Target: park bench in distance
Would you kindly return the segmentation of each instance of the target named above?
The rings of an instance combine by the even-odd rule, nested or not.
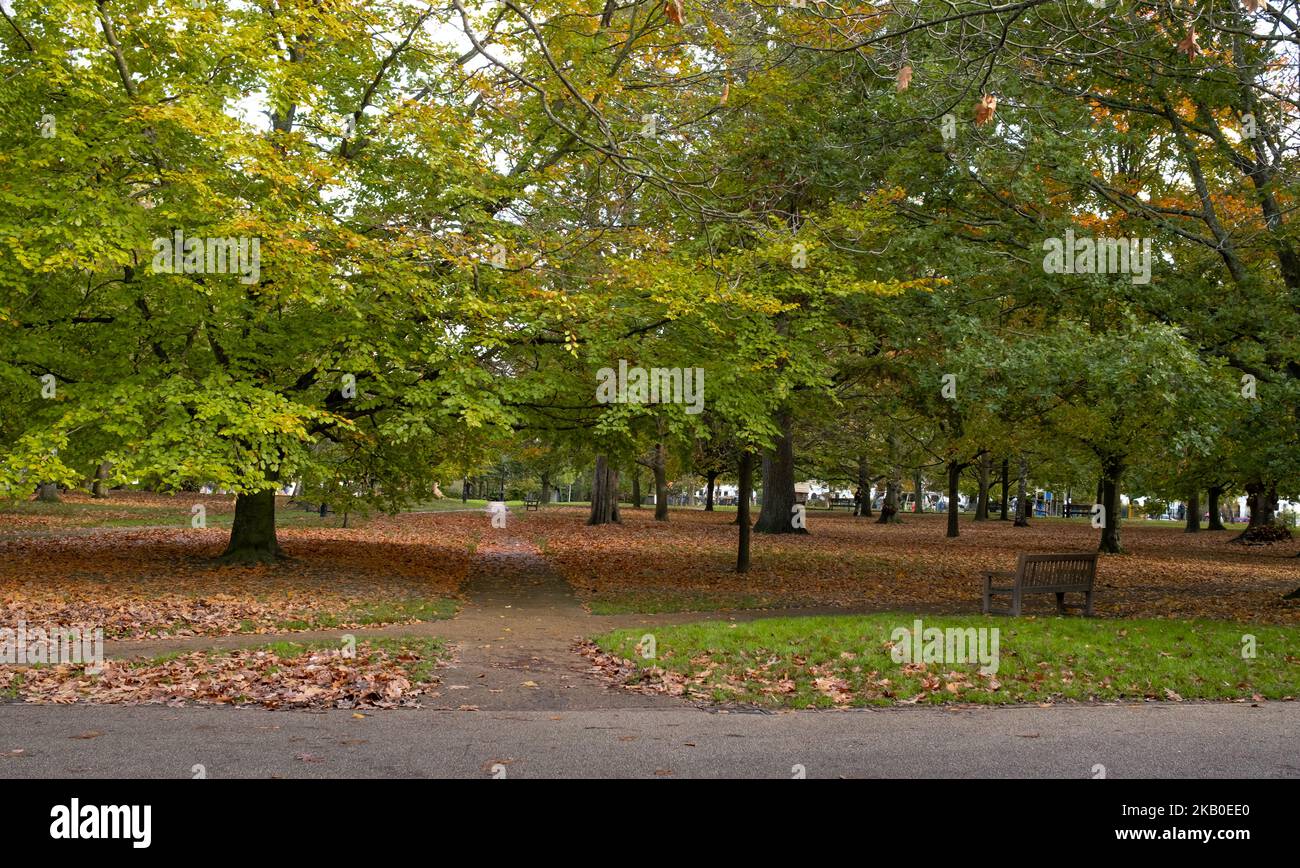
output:
[[[540,495],[535,495],[531,494],[525,496],[525,507],[526,511],[536,511],[539,509],[540,499]]]
[[[1080,504],[1066,503],[1063,508],[1063,517],[1069,518],[1077,516],[1082,517],[1090,515],[1094,504]]]
[[[1008,615],[1017,616],[1021,614],[1023,595],[1027,593],[1056,593],[1058,613],[1064,614],[1066,608],[1081,608],[1077,605],[1067,605],[1064,600],[1066,593],[1076,592],[1084,594],[1083,615],[1090,617],[1094,615],[1093,596],[1098,553],[1031,554],[1020,553],[1015,571],[990,571],[984,573],[983,613],[990,614],[991,597],[995,594],[1011,594],[1012,600]],[[1011,584],[995,585],[994,581],[1010,579]]]

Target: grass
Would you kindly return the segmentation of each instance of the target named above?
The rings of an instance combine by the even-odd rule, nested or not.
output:
[[[103,502],[82,498],[51,503],[32,500],[5,502],[0,508],[0,515],[36,516],[60,519],[58,527],[114,528],[141,527],[167,527],[190,528],[192,517],[190,510],[191,503],[183,492],[166,501],[153,501],[126,505],[119,500]],[[316,509],[309,510],[288,506],[288,497],[281,497],[276,513],[276,526],[287,528],[334,528],[342,525],[343,514],[331,512],[328,517],[321,517]],[[226,511],[209,510],[204,518],[206,528],[228,530],[233,524],[233,500]],[[356,527],[364,522],[365,517],[354,511],[349,517],[349,527]],[[209,500],[213,495],[195,495],[193,499]]]
[[[408,600],[382,601],[363,604],[337,615],[328,613],[314,614],[307,618],[276,622],[277,629],[292,630],[331,629],[343,624],[357,624],[362,626],[413,621],[428,621],[448,619],[454,616],[457,610],[457,602],[449,598],[417,598]],[[250,625],[248,633],[254,628],[249,621]]]
[[[441,500],[422,501],[407,508],[403,512],[430,512],[480,510],[486,510],[489,501],[485,499],[470,498],[466,501],[462,502],[459,497],[448,497]],[[521,500],[505,500],[507,507],[512,508],[523,508],[525,502]]]
[[[442,640],[432,637],[404,637],[359,639],[357,653],[360,660],[362,655],[361,644],[367,645],[371,650],[384,652],[393,659],[412,682],[427,682],[433,680],[435,671],[447,654],[447,649]],[[245,650],[271,652],[281,659],[291,659],[313,651],[324,650],[338,650],[342,644],[332,641],[307,641],[303,642],[279,641]],[[210,651],[208,657],[228,655],[231,651]],[[149,663],[166,663],[165,655]],[[401,651],[408,651],[409,655],[400,655]]]
[[[744,594],[688,592],[646,590],[632,593],[609,593],[588,598],[584,601],[593,615],[614,615],[648,613],[703,612],[776,608],[789,608],[792,604],[788,601],[778,601],[770,598]]]
[[[25,680],[25,674],[20,671],[15,673],[6,686],[0,688],[0,700],[16,700],[20,697],[21,689]]]
[[[895,629],[911,629],[918,616],[902,613],[878,615],[765,619],[742,624],[713,622],[655,628],[655,659],[643,659],[637,649],[646,630],[617,630],[595,638],[601,648],[636,664],[630,680],[653,685],[676,681],[693,697],[796,708],[961,702],[991,704],[1158,699],[1173,700],[1285,699],[1300,695],[1300,628],[1204,621],[924,616],[924,627],[999,629],[997,672],[981,675],[979,662],[896,663],[890,650]],[[1255,636],[1255,658],[1242,657],[1246,634]],[[992,651],[991,632],[985,649]]]

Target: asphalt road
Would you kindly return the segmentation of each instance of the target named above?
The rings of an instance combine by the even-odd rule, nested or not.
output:
[[[192,778],[202,770],[208,778],[463,777],[545,778],[618,777],[792,778],[802,769],[806,777],[1045,777],[1080,778],[1105,777],[1300,777],[1300,704],[1159,704],[946,710],[928,708],[764,714],[719,712],[692,708],[612,708],[559,711],[482,711],[406,710],[371,712],[358,719],[349,711],[313,712],[131,706],[37,706],[13,703],[0,706],[0,778],[156,777]]]

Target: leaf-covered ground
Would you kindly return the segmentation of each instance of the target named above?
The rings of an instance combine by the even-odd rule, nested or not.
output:
[[[944,538],[944,515],[908,515],[901,524],[881,525],[843,513],[808,512],[808,536],[754,534],[752,571],[745,577],[733,573],[737,535],[733,513],[674,510],[669,522],[654,522],[651,510],[622,509],[623,524],[587,528],[582,510],[555,508],[526,516],[514,531],[537,542],[544,554],[597,612],[699,610],[721,607],[845,606],[871,610],[979,612],[981,571],[1014,569],[1018,552],[1096,551],[1098,533],[1084,520],[1037,520],[1026,530],[1001,521],[975,522],[963,515],[959,539]],[[1282,601],[1281,596],[1300,586],[1300,540],[1248,548],[1230,542],[1234,531],[1192,534],[1135,520],[1121,525],[1126,554],[1103,556],[1098,567],[1097,612],[1102,617],[1196,618],[1300,624],[1300,601]],[[1055,611],[1052,595],[1027,596],[1026,613]]]
[[[188,526],[188,509],[180,510],[186,522],[175,529],[137,528],[43,532],[30,536],[10,526],[16,513],[0,511],[0,610],[5,624],[102,626],[106,638],[125,639],[278,632],[412,622],[450,616],[456,608],[453,600],[467,573],[472,549],[483,530],[472,514],[418,515],[373,518],[362,527],[334,528],[281,527],[277,535],[290,559],[276,566],[218,566],[212,560],[225,546],[228,532],[219,528],[193,529]]]
[[[105,661],[101,672],[88,675],[81,665],[57,665],[20,668],[0,666],[0,696],[32,702],[63,704],[77,702],[181,705],[186,704],[258,705],[269,708],[391,708],[416,706],[422,697],[435,696],[439,679],[435,672],[444,648],[435,640],[424,638],[362,641],[356,645],[355,656],[344,656],[343,649],[283,642],[262,648],[217,652],[195,652],[148,661]]]
[[[103,504],[85,499],[64,503],[66,525],[32,530],[26,504],[0,511],[0,610],[6,623],[102,626],[107,638],[125,639],[275,632],[413,622],[450,615],[479,543],[504,534],[532,542],[596,612],[697,610],[805,606],[957,613],[978,611],[981,570],[1012,568],[1018,552],[1093,550],[1097,533],[1084,521],[1039,520],[1026,530],[998,521],[976,523],[963,516],[961,538],[946,540],[941,515],[906,516],[902,524],[881,525],[844,514],[809,512],[809,536],[754,536],[753,571],[744,577],[732,572],[737,531],[733,513],[674,510],[668,523],[654,522],[650,510],[623,509],[624,525],[588,528],[581,508],[550,507],[540,512],[512,511],[506,531],[495,530],[480,511],[406,513],[392,517],[376,516],[350,528],[282,525],[279,540],[291,559],[274,567],[222,567],[212,562],[227,541],[224,528],[190,529],[187,494],[174,498],[133,493],[114,499],[108,508],[166,516],[173,528],[87,526],[89,511]],[[1231,543],[1232,532],[1185,534],[1180,529],[1131,521],[1122,528],[1129,554],[1101,558],[1096,608],[1102,617],[1208,618],[1263,623],[1300,623],[1300,602],[1280,600],[1300,583],[1300,541],[1248,548]],[[1027,613],[1054,611],[1051,596],[1028,597]],[[232,508],[230,498],[205,498],[210,518]],[[281,503],[280,517],[294,514]]]
[[[898,660],[892,654],[896,628],[912,629],[917,615],[894,613],[865,616],[763,619],[744,623],[711,622],[653,628],[653,649],[647,648],[644,629],[614,631],[582,646],[598,671],[628,689],[713,701],[730,701],[799,708],[929,703],[991,704],[1129,700],[1293,700],[1300,692],[1300,629],[1206,621],[1144,620],[1113,621],[1075,618],[1000,618],[996,616],[924,616],[924,628],[998,628],[997,665],[982,673],[980,663]],[[985,651],[993,648],[990,634],[986,634]]]

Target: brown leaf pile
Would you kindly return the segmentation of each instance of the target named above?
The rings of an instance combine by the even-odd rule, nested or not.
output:
[[[270,650],[238,650],[220,654],[195,652],[159,663],[143,665],[107,660],[98,676],[87,675],[82,666],[64,665],[22,669],[0,666],[0,691],[17,682],[18,695],[27,702],[63,704],[75,702],[178,705],[189,704],[257,705],[269,708],[376,708],[415,707],[422,696],[438,696],[434,689],[438,679],[412,682],[408,664],[420,660],[417,652],[404,650],[394,653],[359,643],[354,658],[343,657],[338,649],[307,650],[285,658]]]
[[[705,700],[710,698],[710,694],[698,687],[710,673],[689,679],[682,674],[656,666],[638,668],[633,661],[608,653],[589,640],[584,639],[576,643],[574,649],[591,662],[588,672],[601,678],[611,685],[634,692],[646,694],[674,696]]]
[[[732,512],[673,511],[668,522],[654,522],[651,510],[623,509],[623,524],[587,528],[583,510],[554,509],[528,515],[518,534],[546,539],[545,556],[585,598],[665,593],[756,597],[777,606],[835,606],[877,611],[897,609],[956,613],[979,611],[982,570],[1013,570],[1019,552],[1095,551],[1099,534],[1085,522],[1035,520],[1029,528],[1014,528],[1011,522],[975,522],[963,515],[959,539],[945,539],[945,515],[907,514],[901,524],[878,525],[876,520],[808,510],[808,536],[754,534],[752,571],[744,576],[734,573],[737,533]],[[1146,617],[1205,618],[1287,624],[1300,623],[1300,602],[1279,599],[1300,585],[1300,539],[1256,548],[1231,543],[1236,531],[1185,534],[1179,528],[1152,525],[1136,519],[1123,523],[1120,534],[1128,554],[1102,556],[1098,566],[1097,611],[1102,617]],[[1055,611],[1052,595],[1027,596],[1025,613]]]
[[[23,619],[30,625],[83,625],[103,628],[105,637],[123,639],[285,631],[284,621],[313,621],[326,615],[338,619],[361,605],[455,596],[468,573],[471,543],[481,531],[482,516],[414,514],[372,520],[362,528],[281,528],[277,535],[289,559],[275,566],[219,566],[212,559],[222,551],[229,535],[221,529],[127,529],[54,536],[22,536],[0,539],[0,623],[10,626]],[[355,626],[346,619],[330,626]],[[3,513],[0,525],[13,517]]]

